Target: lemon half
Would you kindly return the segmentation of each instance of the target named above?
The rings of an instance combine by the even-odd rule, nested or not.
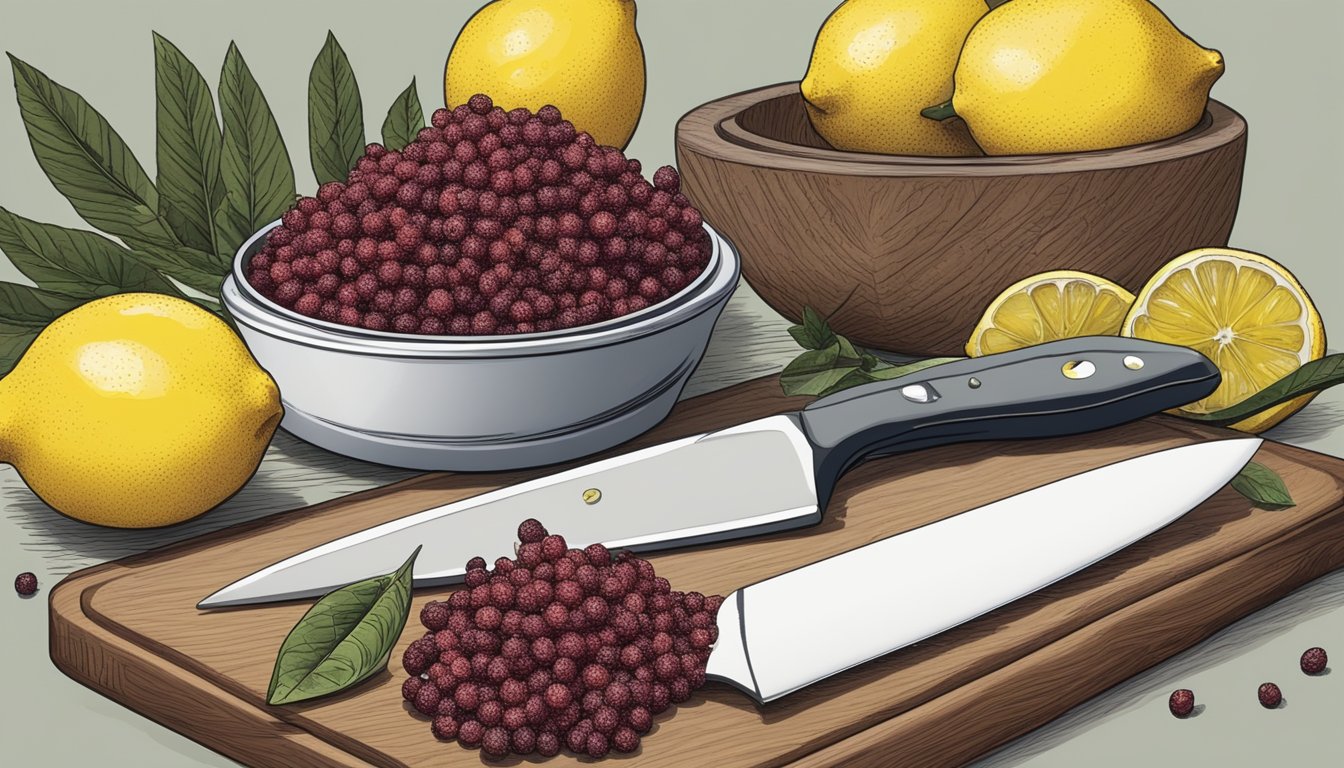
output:
[[[1136,297],[1121,286],[1100,276],[1078,271],[1058,270],[1034,275],[1011,285],[990,303],[966,345],[967,355],[974,357],[1002,352],[1066,338],[1091,335],[1114,335],[1118,333],[1127,311]]]
[[[1203,248],[1179,256],[1158,271],[1141,291],[1123,322],[1121,335],[1186,346],[1201,352],[1216,364],[1223,376],[1222,384],[1208,397],[1177,409],[1182,412],[1201,415],[1234,405],[1326,353],[1326,339],[1321,317],[1301,284],[1286,268],[1264,255],[1228,248]],[[1315,396],[1306,394],[1236,423],[1232,428],[1254,433],[1265,431],[1302,408]]]

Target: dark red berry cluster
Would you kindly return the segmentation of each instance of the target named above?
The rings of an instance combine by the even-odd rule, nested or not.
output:
[[[435,111],[430,125],[400,152],[371,143],[345,182],[329,182],[287,212],[248,266],[247,281],[270,300],[306,316],[371,330],[440,335],[516,334],[578,327],[635,312],[665,300],[702,274],[712,248],[700,213],[680,191],[680,177],[671,166],[658,169],[651,184],[642,177],[640,163],[578,131],[552,106],[504,111],[480,94],[462,106]]]
[[[428,633],[408,646],[401,660],[410,677],[403,683],[403,696],[421,713],[432,718],[433,735],[500,758],[510,753],[553,756],[563,748],[598,759],[611,751],[634,752],[657,714],[686,699],[705,682],[705,666],[718,632],[714,621],[723,597],[673,591],[648,561],[623,552],[614,556],[601,544],[569,549],[562,536],[550,534],[537,520],[527,520],[520,527],[517,557],[498,559],[491,570],[479,556],[467,564],[466,586],[444,602],[429,602],[419,616]]]

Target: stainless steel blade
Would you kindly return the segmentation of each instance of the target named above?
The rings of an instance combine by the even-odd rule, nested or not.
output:
[[[717,615],[720,636],[709,660],[707,675],[739,687],[760,702],[768,702],[844,670],[929,637],[1034,592],[1096,562],[1178,519],[1227,484],[1249,461],[1262,441],[1245,437],[1166,450],[1105,466],[831,557],[741,589],[728,596]]]
[[[598,543],[640,551],[702,543],[746,535],[767,533],[816,523],[820,520],[814,477],[812,450],[793,415],[782,415],[660,445],[421,512],[352,534],[278,562],[223,588],[201,601],[199,608],[213,608],[318,596],[348,583],[395,570],[416,546],[424,546],[415,564],[414,585],[429,586],[461,580],[469,558],[480,555],[490,562],[501,556],[511,556],[518,524],[532,516],[563,535],[572,547]]]

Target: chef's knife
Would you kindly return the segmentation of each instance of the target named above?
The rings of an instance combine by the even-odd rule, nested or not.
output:
[[[420,512],[329,542],[267,567],[213,593],[197,607],[212,608],[318,596],[344,584],[394,570],[415,547],[424,545],[413,572],[416,587],[452,583],[464,577],[466,560],[478,555],[490,560],[507,555],[519,522],[535,516],[577,547],[600,541],[610,547],[645,551],[764,534],[818,523],[840,475],[865,458],[960,442],[1062,436],[1110,427],[1208,396],[1221,381],[1217,369],[1207,358],[1187,348],[1119,337],[1081,337],[932,367],[889,381],[861,385],[818,400],[801,410],[655,446]]]
[[[707,677],[732,684],[763,704],[837,673],[932,636],[1027,595],[1088,566],[1176,520],[1224,486],[1249,461],[1261,443],[1259,438],[1235,438],[1165,450],[1098,468],[830,557],[735,591],[726,597],[717,614],[719,634],[708,661]]]

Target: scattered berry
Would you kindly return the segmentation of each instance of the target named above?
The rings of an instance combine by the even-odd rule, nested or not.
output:
[[[1328,659],[1326,652],[1323,648],[1317,647],[1313,647],[1304,652],[1300,660],[1300,666],[1303,672],[1309,675],[1320,675],[1326,668]]]
[[[1179,718],[1184,718],[1189,716],[1192,712],[1194,708],[1194,695],[1192,691],[1188,689],[1178,689],[1171,694],[1169,701],[1169,708],[1172,714]]]
[[[1270,681],[1261,685],[1258,690],[1258,697],[1260,702],[1263,707],[1270,709],[1277,708],[1282,701],[1282,694],[1280,688],[1275,684]]]
[[[30,572],[25,572],[18,575],[15,580],[15,589],[18,594],[24,596],[30,596],[36,593],[38,586],[36,575]]]

